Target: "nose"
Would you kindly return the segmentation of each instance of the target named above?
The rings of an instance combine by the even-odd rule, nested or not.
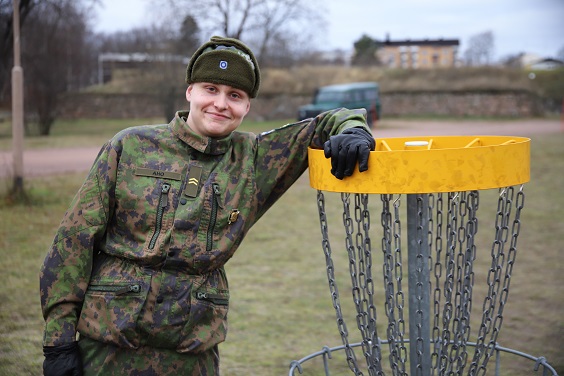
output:
[[[221,93],[220,94],[216,96],[214,104],[215,107],[220,110],[225,110],[227,107],[227,100],[225,94]]]

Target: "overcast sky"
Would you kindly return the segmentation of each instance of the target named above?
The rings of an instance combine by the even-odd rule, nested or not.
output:
[[[339,48],[348,50],[364,33],[375,39],[383,40],[389,34],[391,40],[406,39],[459,39],[461,54],[467,47],[468,41],[472,36],[491,30],[494,36],[495,59],[521,52],[533,53],[545,57],[555,57],[558,51],[564,47],[564,0],[361,0],[322,0],[328,7],[328,28],[322,43],[327,50]],[[94,30],[108,32],[128,30],[132,28],[151,24],[154,20],[146,5],[149,0],[102,0],[102,6],[98,7]]]

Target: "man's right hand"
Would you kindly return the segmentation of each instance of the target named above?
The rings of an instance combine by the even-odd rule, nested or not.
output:
[[[44,376],[83,376],[83,368],[79,348],[77,342],[57,346],[44,346],[43,351],[45,358],[43,365]]]

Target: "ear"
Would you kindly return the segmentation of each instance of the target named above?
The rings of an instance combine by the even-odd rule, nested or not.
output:
[[[187,88],[186,93],[186,98],[189,103],[191,100],[191,92],[193,88],[193,85],[190,84]]]
[[[250,109],[250,107],[251,103],[250,98],[247,103],[246,109],[245,116],[247,115]]]

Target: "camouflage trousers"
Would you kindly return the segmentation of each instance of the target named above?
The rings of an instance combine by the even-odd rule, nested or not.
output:
[[[82,336],[78,342],[83,362],[84,376],[98,375],[105,376],[164,376],[168,375],[197,376],[219,376],[219,354],[217,346],[206,352],[197,354],[182,354],[173,350],[154,348],[146,346],[135,350],[121,348],[93,340]]]

